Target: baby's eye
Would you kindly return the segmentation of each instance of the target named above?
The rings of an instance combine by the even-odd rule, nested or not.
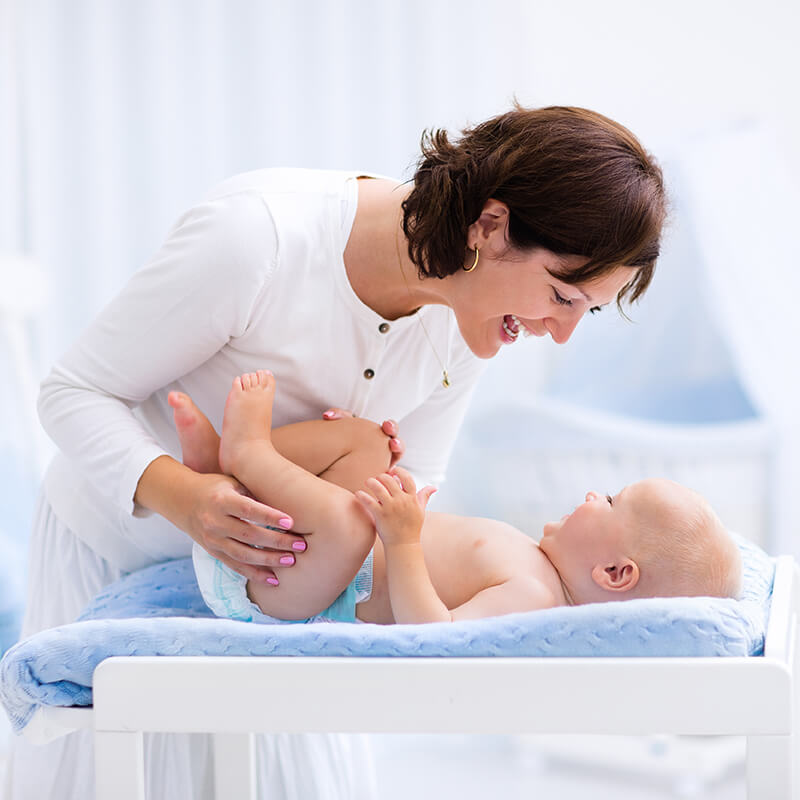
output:
[[[564,297],[554,288],[553,290],[554,294],[554,298],[557,303],[561,305],[572,306],[572,300]]]
[[[607,494],[606,496],[607,502],[608,500],[609,505],[613,506],[613,500],[611,496]]]
[[[589,313],[593,315],[602,311],[603,310],[601,306],[596,306],[589,309]]]

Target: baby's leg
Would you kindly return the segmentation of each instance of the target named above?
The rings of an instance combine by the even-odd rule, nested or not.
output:
[[[199,473],[221,473],[218,456],[220,439],[208,418],[200,411],[188,395],[181,392],[173,391],[168,394],[168,403],[173,409],[173,417],[182,450],[182,460],[184,464]]]
[[[251,598],[266,614],[286,619],[297,619],[313,616],[329,606],[354,577],[373,544],[375,535],[372,523],[350,491],[320,478],[288,460],[277,451],[272,441],[271,416],[275,385],[272,374],[261,371],[235,379],[226,404],[220,450],[220,464],[225,472],[234,476],[255,496],[290,514],[294,520],[294,532],[309,536],[309,548],[290,569],[276,569],[280,582],[278,588],[249,584]],[[385,435],[381,434],[387,460],[389,456]],[[321,425],[337,424],[323,421]]]
[[[385,471],[389,468],[391,456],[388,446],[388,438],[377,424],[359,418],[345,418],[331,421],[314,420],[286,425],[272,430],[271,437],[273,445],[281,455],[315,475],[352,491],[360,490],[368,478]],[[173,390],[168,397],[181,446],[183,463],[197,472],[208,473],[222,473],[219,462],[220,437],[208,419],[187,394]]]
[[[315,420],[300,422],[273,429],[271,438],[274,447],[284,457],[323,479],[353,492],[362,488],[367,479],[383,472],[389,468],[392,454],[389,448],[389,439],[378,424],[360,418],[345,418],[331,421]]]

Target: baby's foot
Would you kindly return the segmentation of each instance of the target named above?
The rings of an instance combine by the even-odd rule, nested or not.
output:
[[[275,379],[270,371],[260,370],[256,373],[249,373],[235,378],[227,399],[224,414],[219,456],[220,463],[225,473],[235,475],[237,462],[243,451],[251,443],[257,441],[271,445],[271,424],[272,410],[275,388]]]
[[[181,446],[183,463],[195,471],[202,473],[221,473],[219,461],[219,436],[208,419],[185,393],[174,391],[168,394],[168,403],[173,409],[174,422]]]

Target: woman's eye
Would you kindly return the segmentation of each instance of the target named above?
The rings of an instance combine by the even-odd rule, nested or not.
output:
[[[613,501],[611,496],[607,494],[606,496],[607,502],[608,500],[609,505],[613,506]]]
[[[555,289],[553,289],[555,301],[561,305],[571,306],[573,302],[569,299],[564,297]]]
[[[593,315],[602,311],[602,307],[600,306],[596,306],[589,309],[589,313]]]

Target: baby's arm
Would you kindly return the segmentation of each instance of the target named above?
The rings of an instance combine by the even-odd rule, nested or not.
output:
[[[421,541],[421,535],[427,503],[435,488],[428,486],[417,492],[410,473],[396,466],[391,473],[384,473],[366,481],[366,490],[356,491],[356,497],[372,519],[385,549],[387,581],[393,616],[397,623],[420,623],[452,620],[451,613],[435,591],[426,566]]]
[[[451,609],[441,600],[433,584],[424,559],[421,537],[423,523],[427,526],[426,537],[448,536],[448,532],[441,528],[441,518],[434,517],[425,518],[425,508],[434,489],[427,487],[417,493],[410,474],[401,468],[395,468],[366,482],[367,489],[356,492],[356,497],[372,519],[385,549],[387,582],[393,615],[397,623],[447,622],[488,617],[552,607],[561,603],[554,593],[535,573],[528,563],[518,573],[478,588],[469,599]],[[467,525],[481,523],[483,533],[493,521],[460,518],[466,546],[470,548]],[[454,573],[450,578],[457,583],[460,577]]]

